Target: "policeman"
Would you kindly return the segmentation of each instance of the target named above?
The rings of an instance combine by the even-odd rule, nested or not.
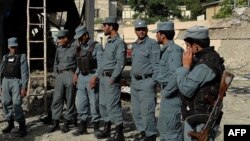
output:
[[[174,23],[170,21],[166,22],[161,22],[157,24],[156,35],[158,43],[163,45],[161,52],[161,58],[159,68],[159,72],[157,76],[157,81],[160,85],[161,91],[161,95],[160,112],[157,125],[160,136],[160,141],[182,141],[181,118],[181,100],[179,96],[178,86],[177,85],[175,72],[177,68],[181,67],[182,63],[182,57],[183,49],[179,46],[174,43],[173,39],[175,35],[174,27]]]
[[[141,137],[134,140],[137,141],[155,141],[157,136],[156,119],[155,115],[156,97],[156,91],[155,87],[156,83],[156,76],[158,72],[158,66],[160,58],[160,47],[158,43],[154,40],[147,36],[148,30],[146,22],[143,20],[137,20],[134,25],[135,29],[135,33],[138,38],[132,45],[132,54],[131,77],[131,90],[132,116],[137,129],[137,130],[141,132]]]
[[[105,36],[109,36],[107,40],[103,54],[100,70],[100,83],[99,100],[100,104],[99,105],[101,116],[105,123],[103,131],[96,134],[96,138],[105,138],[110,136],[111,130],[111,122],[115,124],[116,131],[113,137],[108,139],[108,141],[124,141],[123,126],[123,122],[121,102],[120,98],[121,92],[120,80],[122,71],[123,71],[125,63],[126,46],[121,38],[118,33],[119,24],[117,22],[117,17],[107,17],[103,23],[103,29]]]
[[[99,103],[99,97],[98,95],[99,87],[96,81],[92,88],[91,86],[90,88],[90,80],[94,75],[96,76],[98,75],[96,71],[98,65],[99,67],[100,63],[100,60],[98,64],[98,55],[102,55],[103,49],[101,45],[98,42],[94,41],[94,42],[90,40],[89,34],[85,26],[80,26],[75,29],[75,34],[74,38],[79,41],[78,42],[80,46],[78,46],[76,54],[77,58],[77,69],[76,71],[73,80],[75,84],[77,81],[77,90],[75,102],[79,120],[80,120],[80,125],[78,129],[74,133],[73,131],[73,135],[78,136],[87,133],[87,119],[90,115],[91,121],[94,125],[94,131],[96,134],[98,130],[99,132],[99,122],[100,118],[98,105]]]
[[[210,40],[208,35],[209,31],[207,27],[201,26],[195,26],[188,29],[186,34],[184,40],[186,44],[186,50],[183,54],[183,66],[177,69],[176,73],[177,75],[177,82],[179,89],[182,94],[182,99],[183,103],[182,110],[182,114],[184,121],[184,140],[187,141],[195,140],[188,136],[188,132],[194,130],[198,132],[204,127],[204,123],[194,123],[190,126],[191,116],[198,114],[209,114],[211,111],[211,100],[215,100],[218,94],[221,76],[225,68],[223,64],[224,60],[220,56],[214,49],[214,47],[210,47]],[[222,116],[217,120],[217,125],[212,131],[213,134],[209,135],[209,140],[214,140],[216,133],[218,127]]]
[[[65,120],[64,125],[61,129],[62,133],[65,133],[69,131],[69,123],[71,119],[72,119],[74,115],[75,105],[75,87],[73,83],[73,76],[76,69],[76,58],[75,54],[76,50],[76,45],[72,43],[70,43],[69,38],[69,31],[67,30],[59,30],[57,37],[58,39],[58,46],[56,50],[55,58],[54,63],[54,72],[56,76],[55,85],[55,91],[53,95],[53,99],[51,107],[53,123],[53,125],[49,130],[49,132],[53,132],[59,129],[59,120],[62,115],[62,112],[64,104],[64,100],[65,100],[67,107],[67,108],[64,114],[64,118]]]
[[[29,73],[27,59],[25,54],[20,54],[18,51],[18,42],[16,37],[13,37],[8,39],[8,46],[9,52],[8,54],[3,56],[3,60],[1,65],[4,65],[3,68],[2,92],[2,96],[3,110],[5,118],[8,122],[8,126],[1,131],[4,133],[10,133],[11,131],[14,127],[14,118],[19,124],[19,128],[18,135],[19,137],[23,137],[27,135],[26,127],[25,123],[25,119],[22,107],[22,98],[26,96],[27,88],[29,77]]]

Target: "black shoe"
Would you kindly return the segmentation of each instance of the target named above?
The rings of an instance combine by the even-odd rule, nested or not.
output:
[[[48,130],[48,133],[50,133],[54,132],[59,129],[60,129],[59,122],[59,120],[54,120],[53,123],[52,127]]]
[[[21,137],[25,137],[27,134],[26,126],[25,123],[19,123],[19,128],[18,135],[16,136]]]
[[[50,117],[43,117],[45,118],[41,118],[40,120],[43,124],[48,125],[52,125],[53,121]]]
[[[102,139],[105,138],[110,137],[111,133],[111,122],[106,122],[104,125],[104,129],[105,130],[101,131],[100,130],[95,133],[95,137],[98,139]]]
[[[96,134],[100,132],[99,127],[99,122],[95,122],[93,123],[94,127],[94,134],[96,137]]]
[[[1,131],[4,133],[10,133],[11,131],[14,127],[14,119],[10,119],[12,120],[8,120],[8,126]]]
[[[52,113],[53,112],[49,111],[46,117],[42,118],[40,118],[40,120],[43,124],[48,125],[52,125],[53,123],[52,117]]]
[[[139,138],[135,138],[134,141],[156,141],[156,135],[153,135],[148,137],[145,135],[145,131],[143,136],[142,132],[141,135],[141,137]]]
[[[64,123],[63,127],[61,128],[61,132],[64,133],[65,133],[69,132],[70,128],[69,130],[69,122],[71,121],[66,120]]]
[[[153,136],[146,137],[143,141],[156,141],[156,135],[151,135]]]
[[[78,126],[77,119],[76,117],[73,121],[74,126],[77,127]]]
[[[85,121],[80,121],[79,127],[76,131],[72,133],[74,136],[79,136],[80,135],[87,134],[87,122]]]
[[[116,131],[113,137],[108,138],[106,141],[125,141],[125,139],[123,131],[123,124],[119,124],[121,125],[116,126]]]

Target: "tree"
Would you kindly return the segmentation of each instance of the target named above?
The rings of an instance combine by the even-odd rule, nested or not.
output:
[[[221,7],[221,8],[218,13],[214,18],[220,19],[218,18],[226,18],[231,17],[233,10],[233,8],[244,6],[246,6],[248,1],[246,0],[224,0],[220,3]]]
[[[204,13],[203,12],[202,6],[200,0],[186,0],[185,4],[186,4],[188,10],[191,10],[191,19],[196,19],[196,17]]]
[[[127,0],[116,0],[117,2],[117,16],[119,19],[122,18],[123,5],[127,4]]]
[[[136,19],[139,18],[147,20],[149,23],[153,23],[160,20],[163,21],[164,21],[168,20],[171,15],[175,17],[181,18],[181,12],[178,8],[177,5],[179,4],[177,3],[183,0],[174,0],[176,1],[170,0],[129,0],[129,4],[133,10],[137,12],[137,13],[134,18]]]
[[[231,16],[232,14],[232,7],[234,2],[232,1],[234,0],[223,0],[221,4],[220,2],[221,7],[218,13],[219,14],[217,14],[213,17],[218,19],[219,18],[226,18]]]

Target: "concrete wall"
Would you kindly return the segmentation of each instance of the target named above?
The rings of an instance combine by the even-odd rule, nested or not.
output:
[[[232,20],[208,20],[202,21],[180,22],[175,22],[175,33],[176,31],[175,39],[175,43],[179,45],[185,49],[185,44],[182,37],[186,34],[186,29],[195,25],[206,26],[210,28],[209,32],[211,41],[211,46],[214,46],[216,51],[218,51],[225,60],[225,64],[228,69],[232,70],[236,70],[241,73],[249,73],[250,67],[250,53],[247,52],[250,51],[250,23],[244,22],[240,24],[236,25],[232,25],[233,18]],[[134,42],[137,38],[134,31],[134,27],[124,27],[121,32],[124,38],[125,42],[129,43]],[[150,38],[156,39],[156,33],[151,32],[156,28],[157,23],[152,25],[148,25],[149,32],[148,34]]]

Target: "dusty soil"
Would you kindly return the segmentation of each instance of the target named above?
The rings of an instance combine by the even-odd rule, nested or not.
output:
[[[225,124],[250,124],[250,114],[249,110],[250,102],[250,95],[249,91],[241,91],[241,88],[250,87],[250,80],[241,79],[241,77],[236,77],[228,90],[227,95],[224,99],[224,107],[223,109],[224,113],[222,121],[219,130],[216,141],[223,141],[223,128]],[[49,127],[50,126],[46,125],[39,121],[40,114],[39,116],[38,112],[40,110],[36,110],[37,107],[41,107],[41,101],[37,101],[36,106],[32,108],[33,113],[26,113],[27,127],[28,131],[28,135],[22,139],[14,137],[14,132],[18,130],[18,126],[16,123],[16,128],[9,134],[4,134],[0,131],[0,141],[98,141],[93,134],[93,129],[91,125],[89,125],[88,132],[89,134],[76,137],[72,136],[72,132],[76,129],[72,124],[71,131],[63,135],[60,130],[50,134],[46,133]],[[131,115],[131,109],[130,105],[129,94],[122,94],[122,102],[125,124],[125,130],[124,128],[125,136],[127,141],[131,141],[139,133],[135,129]],[[159,111],[159,105],[160,97],[158,93],[158,104],[156,110],[156,117],[158,117]],[[6,122],[0,122],[0,130],[2,130],[6,126]],[[2,111],[0,111],[0,121],[3,120]],[[114,132],[114,126],[111,131]],[[238,88],[237,90],[234,88]],[[105,140],[98,140],[103,141]],[[159,139],[156,140],[159,141]]]

